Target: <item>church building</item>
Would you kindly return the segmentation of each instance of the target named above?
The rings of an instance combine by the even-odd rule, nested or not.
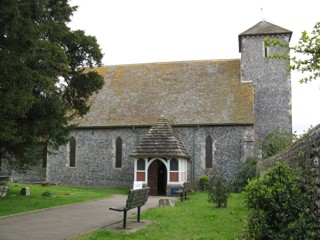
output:
[[[106,66],[95,69],[104,76],[105,84],[101,90],[90,98],[91,111],[83,117],[75,120],[78,127],[72,134],[70,143],[48,154],[46,168],[41,169],[44,180],[61,185],[82,186],[131,187],[137,182],[150,187],[152,195],[169,195],[187,181],[197,184],[201,176],[223,176],[230,179],[236,174],[240,166],[249,156],[259,156],[259,143],[268,133],[276,128],[288,132],[292,132],[291,107],[291,82],[290,73],[286,69],[288,62],[267,57],[274,52],[289,53],[287,49],[266,46],[263,40],[267,37],[273,37],[289,43],[293,32],[265,21],[261,21],[239,35],[238,41],[242,59],[211,60],[151,63]]]

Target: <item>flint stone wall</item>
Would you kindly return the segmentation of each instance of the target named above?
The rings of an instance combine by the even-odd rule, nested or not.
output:
[[[292,132],[291,93],[291,77],[290,72],[286,70],[288,63],[287,61],[269,58],[264,56],[264,40],[268,35],[260,35],[256,36],[242,37],[241,65],[242,77],[242,81],[252,81],[254,85],[254,113],[255,133],[262,141],[270,132],[276,128],[286,132]],[[275,47],[270,47],[269,54],[275,53],[288,54],[288,50]],[[276,38],[282,40],[284,43],[289,41],[289,37],[286,35],[277,35]]]
[[[69,146],[62,146],[57,150],[52,154],[48,155],[47,168],[47,181],[54,183],[63,185],[82,186],[124,187],[132,187],[134,176],[134,159],[129,156],[138,142],[142,139],[149,128],[120,128],[116,129],[79,129],[74,131],[73,135],[76,141],[76,160],[75,167],[69,167]],[[232,126],[210,127],[173,127],[188,151],[191,157],[188,168],[188,180],[199,181],[200,176],[209,175],[220,174],[230,179],[237,172],[243,156],[244,136],[245,132],[253,128],[250,126]],[[205,140],[209,134],[213,140],[213,169],[205,169]],[[123,144],[123,159],[122,168],[115,168],[115,142],[118,137],[121,137]]]
[[[320,167],[319,163],[320,155],[320,124],[313,129],[306,134],[301,138],[297,140],[294,144],[286,149],[282,152],[272,157],[265,160],[260,161],[257,165],[257,172],[261,175],[268,169],[273,166],[280,161],[287,161],[291,166],[296,167],[301,167],[303,171],[302,174],[302,183],[304,184],[303,188],[309,193],[311,199],[313,199],[315,208],[314,210],[318,217],[320,222]]]
[[[15,170],[5,161],[3,161],[1,168],[0,176],[9,176],[14,180],[12,181],[18,182],[29,183],[42,182],[46,181],[46,168],[42,167],[42,160],[43,159],[39,160],[39,164],[30,167],[26,169]]]

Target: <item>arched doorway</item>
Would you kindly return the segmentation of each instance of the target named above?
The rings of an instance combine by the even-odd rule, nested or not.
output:
[[[166,195],[167,179],[167,170],[166,166],[162,161],[157,159],[151,163],[148,169],[148,185],[150,188],[150,192],[149,194],[154,196],[157,195]]]

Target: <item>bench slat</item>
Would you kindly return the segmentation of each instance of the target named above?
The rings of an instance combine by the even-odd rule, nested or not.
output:
[[[144,205],[146,202],[148,198],[149,190],[149,188],[144,188],[142,189],[134,190],[130,190],[130,192],[127,200],[126,207],[127,208],[129,209]]]
[[[122,212],[124,213],[123,222],[123,228],[126,229],[126,225],[127,211],[134,208],[138,208],[138,215],[137,219],[139,223],[140,221],[140,207],[144,205],[147,202],[150,189],[149,187],[145,188],[133,190],[130,190],[129,193],[126,203],[126,206],[122,207],[110,207],[109,210],[117,211]]]

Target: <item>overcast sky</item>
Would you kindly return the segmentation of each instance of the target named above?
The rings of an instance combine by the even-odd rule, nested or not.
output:
[[[95,36],[104,54],[103,63],[105,65],[176,61],[215,59],[227,59],[240,58],[238,42],[238,35],[254,25],[263,19],[286,29],[293,31],[291,46],[297,44],[302,31],[306,30],[310,32],[316,22],[320,21],[320,0],[293,1],[281,0],[226,0],[222,1],[206,0],[72,0],[70,5],[79,5],[78,9],[74,14],[70,27],[74,30],[79,29],[84,30],[86,34]],[[292,73],[292,103],[293,131],[301,133],[320,123],[320,80],[305,84],[298,83],[299,75]]]

